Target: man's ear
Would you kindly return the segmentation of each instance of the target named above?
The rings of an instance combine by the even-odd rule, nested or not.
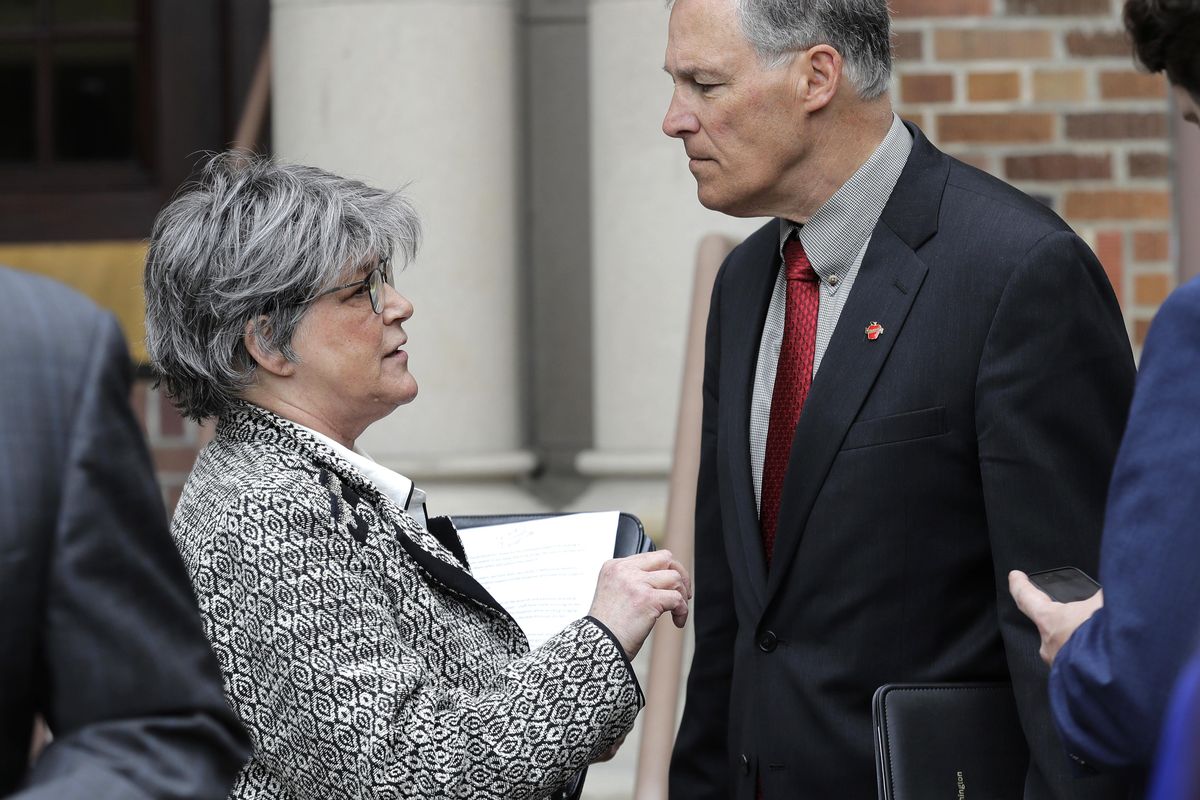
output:
[[[831,103],[843,83],[843,57],[834,47],[821,43],[805,51],[797,61],[804,72],[805,86],[802,98],[805,110],[810,113],[820,110]]]
[[[259,368],[272,375],[280,377],[287,377],[294,373],[295,365],[285,357],[282,352],[268,348],[265,343],[265,339],[270,333],[270,319],[263,314],[254,319],[247,321],[243,334],[243,344],[246,350]]]

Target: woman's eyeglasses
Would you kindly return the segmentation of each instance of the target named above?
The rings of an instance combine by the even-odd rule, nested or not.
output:
[[[394,285],[390,262],[390,258],[383,258],[375,268],[363,279],[328,289],[315,296],[319,297],[351,288],[365,287],[368,293],[372,310],[377,314],[382,313],[383,301],[383,284]]]

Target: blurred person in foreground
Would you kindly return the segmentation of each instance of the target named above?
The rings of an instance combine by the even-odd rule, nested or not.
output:
[[[592,611],[531,652],[518,625],[471,576],[458,535],[447,517],[426,518],[422,495],[406,477],[386,469],[354,448],[363,430],[417,396],[404,327],[414,306],[393,287],[392,270],[413,258],[420,238],[417,215],[403,197],[319,170],[226,154],[211,160],[201,178],[162,211],[154,227],[145,276],[149,351],[170,397],[191,418],[217,417],[216,437],[197,458],[171,526],[199,596],[204,623],[223,670],[229,699],[250,732],[255,752],[233,791],[235,798],[543,798],[612,749],[630,728],[643,700],[630,663],[659,615],[670,612],[681,627],[687,615],[690,579],[666,550],[608,562],[600,573]]]
[[[201,626],[187,577],[170,537],[159,489],[130,401],[131,366],[117,321],[76,292],[44,278],[0,268],[0,585],[0,795],[51,800],[199,800],[225,797],[250,748],[222,693],[218,668]],[[53,742],[30,765],[30,736],[39,715],[53,732]]]
[[[1105,493],[1135,377],[1124,321],[1103,269],[1088,247],[1048,208],[992,177],[947,156],[892,111],[890,21],[886,0],[675,0],[664,65],[675,85],[662,130],[681,141],[703,205],[735,216],[775,218],[733,250],[716,277],[708,323],[696,532],[696,644],[671,771],[671,795],[679,798],[760,797],[776,800],[877,797],[870,701],[879,685],[900,682],[1010,681],[1032,756],[1024,784],[1026,798],[1107,797],[1116,781],[1076,778],[1051,722],[1036,629],[1017,610],[1005,588],[1008,570],[1029,565],[1096,564]]]
[[[1192,280],[1171,294],[1156,315],[1145,343],[1133,404],[1108,493],[1099,574],[1104,591],[1087,600],[1067,604],[1053,602],[1018,571],[1010,575],[1010,589],[1020,608],[1037,624],[1042,636],[1042,656],[1052,667],[1049,685],[1051,705],[1065,743],[1077,759],[1099,767],[1131,771],[1143,783],[1155,752],[1173,684],[1200,641],[1200,433],[1200,280]],[[1153,72],[1165,72],[1184,121],[1200,125],[1200,0],[1129,0],[1125,7],[1126,25],[1141,63]]]

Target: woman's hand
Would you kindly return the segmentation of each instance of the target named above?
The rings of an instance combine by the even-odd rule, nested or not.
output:
[[[600,570],[595,595],[589,614],[605,625],[619,641],[630,659],[634,658],[659,617],[669,611],[675,625],[682,629],[688,616],[688,602],[692,596],[691,579],[684,567],[666,549],[607,561]]]

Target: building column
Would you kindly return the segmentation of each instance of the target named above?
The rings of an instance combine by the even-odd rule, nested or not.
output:
[[[578,509],[616,507],[639,514],[653,534],[662,530],[666,504],[666,483],[679,403],[685,343],[698,244],[707,233],[725,233],[740,241],[761,221],[737,220],[703,209],[680,142],[664,136],[660,127],[672,94],[672,81],[663,71],[669,13],[662,0],[591,0],[589,7],[591,130],[594,447],[580,454],[576,467],[594,483],[572,506]]]
[[[1176,176],[1175,230],[1177,234],[1178,280],[1179,285],[1200,275],[1200,230],[1196,225],[1185,222],[1200,219],[1200,140],[1193,126],[1181,120],[1177,103],[1172,99],[1170,106],[1175,150]]]
[[[382,463],[406,473],[430,493],[433,514],[541,510],[540,504],[516,486],[537,464],[526,447],[521,415],[524,355],[517,350],[522,313],[518,261],[519,238],[517,1],[513,0],[273,0],[273,142],[279,158],[322,167],[384,188],[405,187],[422,218],[426,238],[415,263],[397,276],[397,286],[415,305],[415,317],[407,325],[411,368],[420,388],[418,399],[372,426],[360,440],[361,447]]]

